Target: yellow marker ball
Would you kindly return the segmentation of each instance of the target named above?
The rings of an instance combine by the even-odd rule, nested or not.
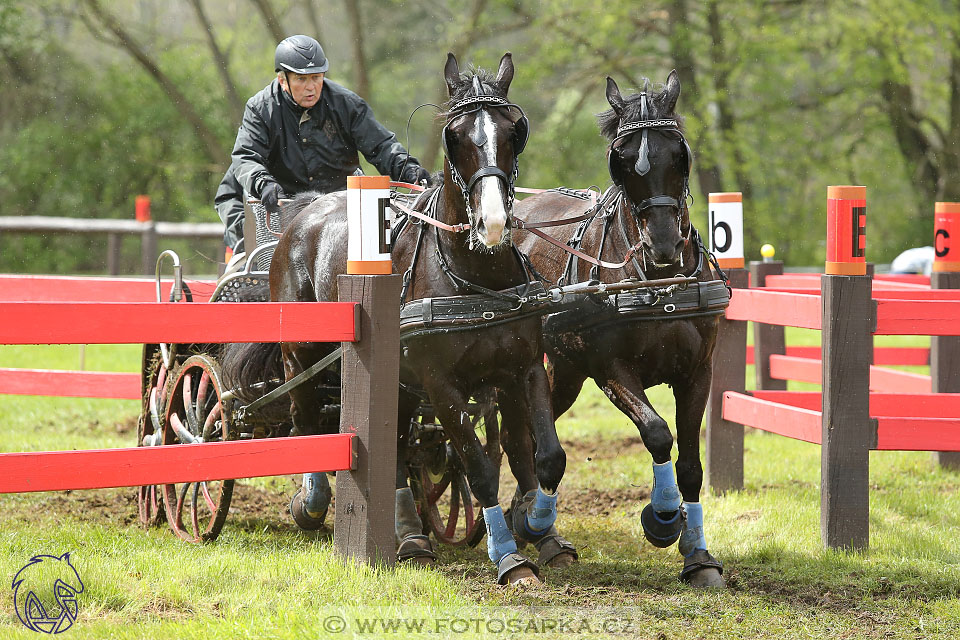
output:
[[[770,244],[765,244],[761,246],[760,252],[763,258],[772,258],[775,254],[775,248]]]

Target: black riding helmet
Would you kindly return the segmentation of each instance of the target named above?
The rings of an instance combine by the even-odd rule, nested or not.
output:
[[[319,43],[314,39],[305,35],[296,35],[287,38],[280,42],[276,49],[275,56],[275,68],[278,72],[282,70],[304,75],[323,73],[328,70],[329,63]]]

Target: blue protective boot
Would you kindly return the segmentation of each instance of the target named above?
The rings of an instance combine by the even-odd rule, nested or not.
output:
[[[682,500],[675,478],[672,464],[669,462],[653,465],[654,479],[654,485],[651,494],[651,503],[644,508],[641,514],[641,523],[645,536],[650,543],[659,548],[665,548],[671,545],[680,537],[683,525],[683,518],[680,508]]]
[[[708,552],[705,539],[703,521],[703,511],[701,503],[683,503],[683,510],[685,514],[683,531],[677,548],[684,557],[684,568],[681,572],[680,579],[696,587],[722,588],[726,586],[722,574],[723,568],[722,564]]]

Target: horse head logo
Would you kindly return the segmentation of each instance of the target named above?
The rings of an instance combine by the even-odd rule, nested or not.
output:
[[[69,629],[75,621],[78,613],[77,595],[83,591],[84,587],[78,573],[71,563],[69,552],[61,556],[41,555],[34,556],[14,577],[12,585],[14,592],[16,612],[20,620],[27,628],[40,633],[57,634]]]

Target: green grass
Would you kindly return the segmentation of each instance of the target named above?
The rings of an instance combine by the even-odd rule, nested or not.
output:
[[[581,564],[562,570],[544,569],[546,585],[523,592],[497,587],[484,549],[441,548],[438,569],[399,568],[382,572],[340,561],[333,549],[329,530],[313,536],[298,532],[284,509],[296,479],[286,477],[243,482],[256,500],[238,500],[217,542],[197,547],[180,542],[165,528],[142,530],[137,524],[132,489],[0,496],[0,575],[10,579],[32,555],[70,552],[85,584],[78,623],[64,638],[220,638],[425,637],[427,632],[362,633],[357,618],[396,617],[438,632],[428,637],[507,637],[494,622],[512,623],[537,638],[599,637],[615,631],[639,638],[954,638],[960,636],[960,475],[937,468],[930,453],[878,452],[871,453],[871,533],[868,553],[845,553],[823,550],[819,532],[819,447],[751,430],[745,437],[745,490],[723,496],[704,493],[707,538],[712,552],[725,563],[729,589],[711,594],[692,590],[675,579],[682,565],[676,549],[657,550],[644,541],[638,518],[652,479],[650,460],[633,427],[589,382],[578,402],[557,424],[569,458],[560,504],[561,532],[580,547]],[[138,402],[106,401],[0,396],[0,451],[132,446]],[[0,347],[0,366],[77,368],[78,347]],[[138,347],[90,347],[86,351],[87,369],[136,371],[139,360]],[[0,599],[0,638],[33,637],[15,618],[12,595]],[[668,388],[658,387],[649,392],[654,405],[672,422],[673,402]],[[324,628],[339,615],[349,627],[337,636]],[[788,334],[789,343],[820,339],[814,331]],[[505,464],[501,496],[512,494]],[[550,620],[567,627],[544,631]],[[916,344],[915,340],[894,339],[893,344]]]

